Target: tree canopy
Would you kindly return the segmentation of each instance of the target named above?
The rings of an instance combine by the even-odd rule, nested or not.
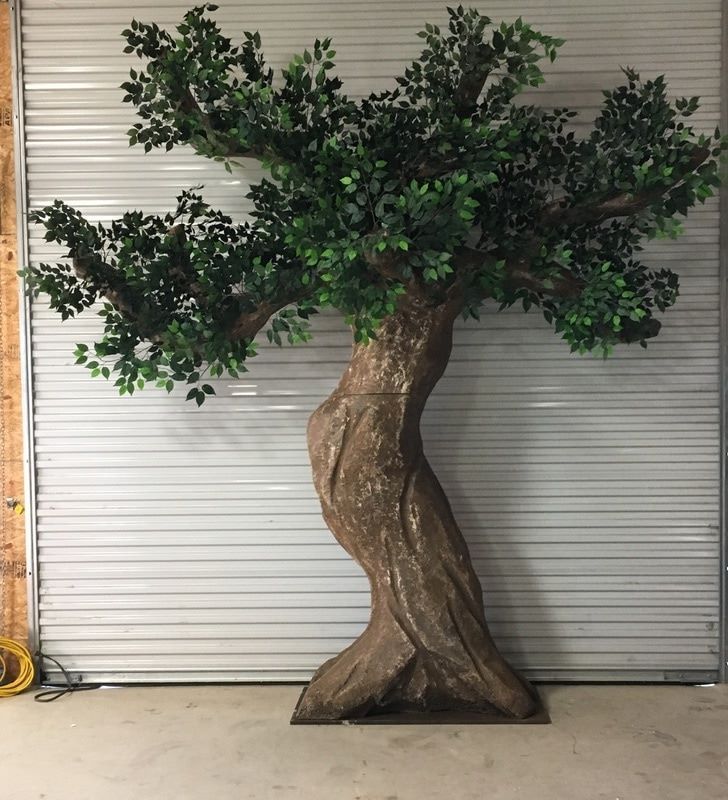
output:
[[[698,98],[670,100],[663,76],[647,80],[624,68],[625,83],[606,92],[591,133],[581,138],[568,128],[575,112],[518,103],[517,94],[544,81],[540,60],[554,60],[564,41],[542,34],[521,20],[496,25],[473,9],[450,9],[447,29],[428,24],[420,34],[425,48],[391,89],[357,101],[347,97],[335,72],[331,40],[317,40],[277,75],[266,65],[259,33],[245,31],[238,43],[224,35],[209,4],[191,9],[173,32],[135,20],[123,33],[128,51],[144,62],[122,86],[140,119],[129,132],[130,143],[146,149],[186,146],[231,168],[250,158],[261,160],[269,175],[250,189],[251,218],[237,221],[209,206],[195,188],[178,196],[176,209],[163,216],[132,211],[110,224],[93,223],[60,200],[31,215],[46,228],[46,239],[67,247],[71,263],[41,264],[25,272],[33,292],[47,294],[64,319],[102,302],[104,337],[91,346],[79,344],[76,358],[95,374],[113,378],[123,395],[151,381],[170,390],[178,380],[192,385],[187,398],[201,402],[214,391],[203,375],[236,377],[255,350],[255,338],[266,326],[272,342],[308,340],[307,320],[319,307],[341,310],[359,342],[367,342],[404,293],[426,304],[459,303],[465,316],[476,316],[483,301],[538,307],[572,350],[609,352],[617,342],[645,342],[661,328],[655,314],[675,303],[679,278],[668,269],[652,271],[639,260],[644,238],[679,234],[679,217],[711,195],[718,184],[718,157],[728,142],[720,133],[699,134],[685,121],[698,109]]]

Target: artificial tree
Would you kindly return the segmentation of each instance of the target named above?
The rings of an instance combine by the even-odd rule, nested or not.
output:
[[[349,718],[386,710],[478,710],[526,719],[539,705],[531,686],[501,657],[487,630],[480,585],[447,499],[423,452],[419,421],[428,396],[447,366],[456,318],[476,317],[483,302],[538,308],[573,351],[609,353],[617,343],[644,343],[661,329],[655,313],[675,303],[679,280],[670,270],[650,271],[638,258],[644,237],[678,235],[677,217],[710,195],[718,182],[717,157],[727,143],[716,134],[699,136],[684,120],[698,108],[697,98],[669,101],[663,77],[645,81],[627,68],[625,84],[607,92],[591,133],[580,139],[568,127],[574,112],[514,103],[520,90],[543,83],[539,59],[555,58],[562,41],[535,31],[521,20],[496,26],[475,10],[450,9],[447,30],[427,24],[424,51],[389,90],[355,102],[342,93],[329,40],[318,40],[276,77],[264,61],[259,33],[245,32],[239,45],[222,34],[207,5],[191,9],[173,32],[135,21],[123,33],[127,48],[145,61],[122,87],[141,120],[129,132],[131,143],[150,148],[185,146],[230,168],[243,159],[258,159],[271,175],[250,189],[251,219],[239,222],[212,208],[193,190],[182,194],[174,211],[163,217],[132,211],[110,225],[92,224],[60,200],[32,215],[47,229],[46,239],[66,246],[71,263],[41,264],[26,272],[33,292],[44,292],[64,318],[98,306],[105,325],[102,341],[78,345],[77,362],[116,383],[122,396],[151,383],[171,391],[178,381],[190,385],[187,398],[200,404],[215,391],[203,376],[239,376],[262,329],[275,343],[306,341],[308,315],[325,306],[340,310],[353,333],[352,359],[333,394],[313,413],[307,432],[314,479],[327,525],[371,580],[372,608],[369,625],[355,643],[317,670],[296,712],[299,720]]]

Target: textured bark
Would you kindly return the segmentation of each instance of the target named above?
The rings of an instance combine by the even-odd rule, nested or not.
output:
[[[468,550],[442,488],[424,456],[419,421],[427,398],[446,368],[452,344],[452,328],[459,309],[455,303],[432,308],[407,298],[396,313],[384,321],[373,343],[354,346],[351,362],[334,392],[311,416],[308,433],[314,479],[326,522],[341,545],[362,566],[370,581],[372,606],[370,622],[360,637],[338,656],[325,663],[314,676],[297,709],[296,720],[343,719],[394,711],[476,710],[525,719],[539,708],[533,689],[506,664],[490,637],[484,615],[481,587],[472,566]]]

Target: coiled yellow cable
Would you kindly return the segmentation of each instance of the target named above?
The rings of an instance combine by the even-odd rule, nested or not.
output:
[[[32,685],[34,678],[35,670],[32,656],[25,646],[8,638],[0,637],[0,698],[14,696],[24,691]],[[3,684],[6,675],[7,667],[2,651],[15,655],[20,668],[18,676],[10,682]]]

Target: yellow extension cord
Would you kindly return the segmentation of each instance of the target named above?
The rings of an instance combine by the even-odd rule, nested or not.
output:
[[[0,637],[0,698],[14,696],[24,691],[32,685],[35,671],[32,656],[25,646],[10,639]],[[10,682],[3,684],[7,669],[2,650],[15,656],[20,666],[19,676]]]

